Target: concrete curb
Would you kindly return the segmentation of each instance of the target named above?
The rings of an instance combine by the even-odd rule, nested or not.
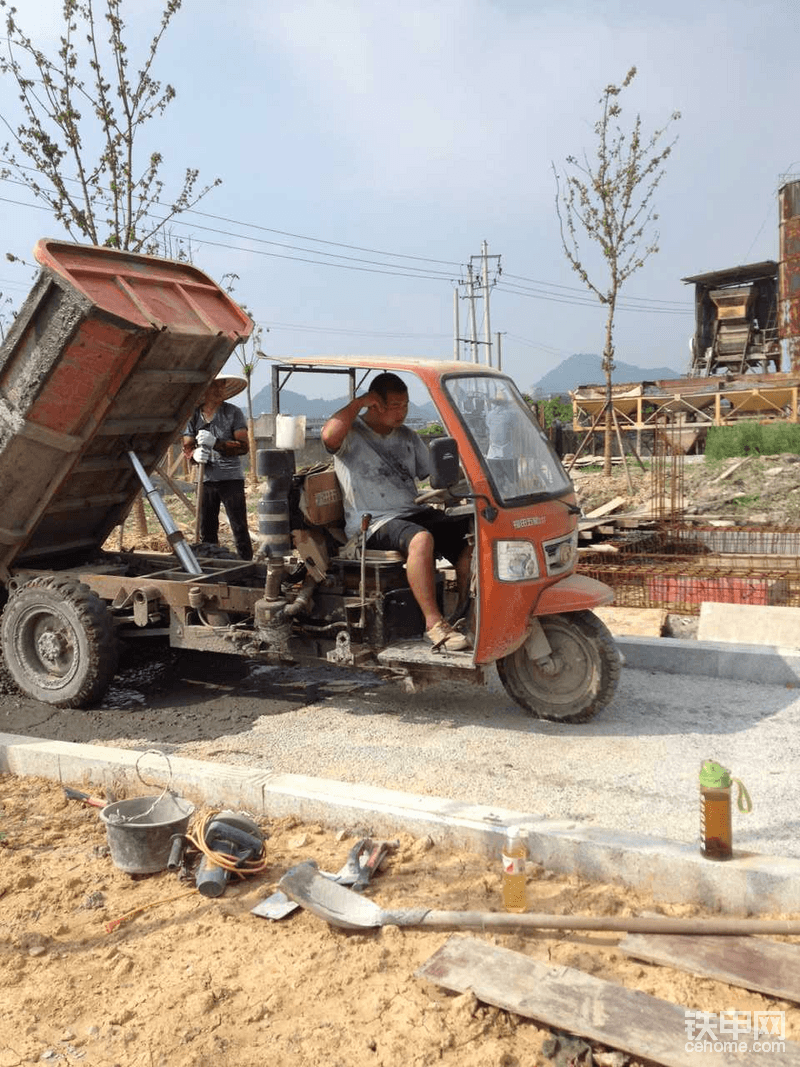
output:
[[[581,826],[575,822],[544,819],[528,813],[469,805],[451,800],[303,776],[279,774],[171,756],[168,769],[160,753],[37,739],[0,733],[0,772],[48,778],[68,785],[106,787],[140,796],[148,791],[142,780],[159,784],[149,788],[158,793],[171,774],[171,789],[197,803],[213,808],[233,807],[270,819],[290,815],[333,828],[357,829],[388,837],[402,831],[481,854],[498,856],[504,827],[517,822],[528,827],[531,859],[552,871],[649,891],[657,901],[692,902],[727,912],[751,914],[800,912],[800,860],[741,853],[727,863],[717,864],[703,859],[695,845]]]
[[[763,684],[794,685],[800,682],[800,653],[797,649],[762,645],[737,644],[725,642],[627,636],[618,635],[614,639],[628,666],[632,668],[687,675],[700,675]]]

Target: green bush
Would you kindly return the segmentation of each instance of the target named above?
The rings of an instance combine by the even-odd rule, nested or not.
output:
[[[442,424],[435,422],[427,425],[419,430],[419,434],[424,437],[431,436],[439,436],[444,435],[445,431]]]
[[[571,426],[573,418],[573,411],[571,403],[565,402],[559,397],[553,397],[538,403],[544,429],[549,429],[557,417],[563,423]]]
[[[714,461],[752,455],[773,455],[783,453],[800,453],[800,425],[783,422],[760,424],[753,422],[744,422],[729,426],[709,428],[706,440],[705,453],[707,460]]]

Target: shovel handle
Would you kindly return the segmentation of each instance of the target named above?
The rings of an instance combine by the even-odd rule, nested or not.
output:
[[[198,466],[195,519],[194,540],[196,544],[200,542],[200,531],[201,509],[204,486],[204,480],[206,464],[201,462]]]
[[[423,926],[441,929],[526,929],[585,930],[632,933],[742,936],[763,934],[800,935],[800,920],[772,920],[753,918],[740,919],[717,917],[706,918],[656,917],[616,917],[522,913],[520,914],[409,909],[394,911],[383,911],[380,925]]]
[[[92,796],[86,793],[70,787],[62,787],[64,791],[66,798],[72,800],[80,800],[86,805],[98,808],[103,808],[107,805],[105,801],[97,797]]]

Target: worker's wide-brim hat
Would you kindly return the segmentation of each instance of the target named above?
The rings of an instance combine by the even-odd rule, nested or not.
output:
[[[237,395],[247,388],[247,381],[245,377],[223,373],[219,373],[213,381],[225,383],[224,399],[227,400]]]

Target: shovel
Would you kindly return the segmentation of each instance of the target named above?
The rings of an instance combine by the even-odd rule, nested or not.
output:
[[[439,911],[426,908],[383,910],[375,902],[323,877],[311,863],[302,863],[287,872],[277,884],[288,897],[330,924],[349,931],[363,931],[385,926],[422,927],[441,929],[511,930],[530,929],[581,930],[704,935],[800,934],[800,920],[773,920],[716,918],[622,917],[455,911]]]
[[[379,869],[386,855],[398,846],[398,842],[382,841],[374,842],[369,838],[362,838],[353,845],[345,863],[337,873],[319,872],[324,878],[342,885],[352,885],[355,891],[361,891],[366,887],[372,874]],[[289,898],[283,891],[279,890],[252,908],[252,914],[271,919],[279,919],[291,914],[301,907],[301,904]],[[315,861],[305,861],[301,866],[316,866]]]

